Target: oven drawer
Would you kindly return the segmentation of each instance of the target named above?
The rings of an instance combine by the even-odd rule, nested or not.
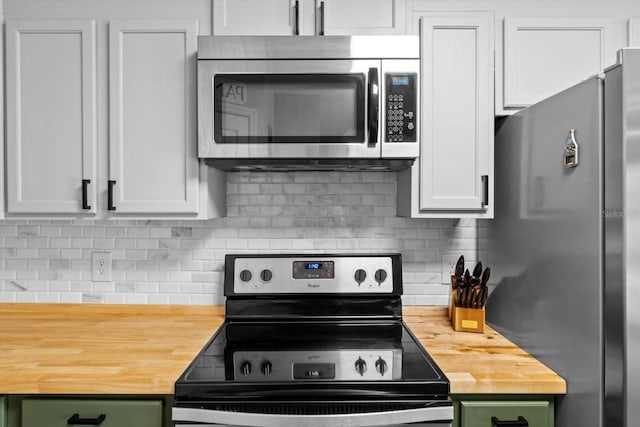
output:
[[[542,400],[538,401],[533,400],[513,401],[508,400],[500,401],[480,401],[462,400],[460,403],[460,427],[490,427],[511,426],[534,427],[553,427],[554,423],[553,416],[553,406],[551,402]]]
[[[435,422],[437,423],[422,423],[400,424],[396,424],[380,426],[378,427],[399,427],[403,426],[420,427],[452,427],[452,423]],[[240,426],[225,424],[195,424],[175,424],[175,427],[242,427]],[[334,427],[337,425],[332,421],[328,420],[326,426],[329,427]],[[306,427],[302,423],[299,427]]]
[[[451,427],[453,419],[453,408],[451,404],[444,403],[429,407],[392,411],[321,415],[297,415],[265,413],[234,412],[197,408],[174,407],[172,413],[175,427],[226,427],[242,426],[261,427],[330,427],[344,425],[355,427],[392,427],[406,425],[417,427]]]
[[[57,427],[98,425],[102,427],[162,427],[162,408],[163,402],[159,400],[129,400],[53,398],[49,399],[23,399],[22,404],[22,427]]]

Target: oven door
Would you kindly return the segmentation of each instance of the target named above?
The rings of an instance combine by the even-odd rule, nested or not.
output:
[[[253,60],[243,61],[199,60],[198,65],[198,96],[199,156],[203,158],[231,159],[236,158],[378,158],[381,154],[380,143],[380,60]]]
[[[193,408],[173,407],[173,418],[176,427],[198,426],[261,427],[328,427],[332,426],[391,427],[404,425],[430,427],[451,427],[453,420],[453,407],[451,401],[440,401],[435,404],[419,408],[394,410],[379,412],[348,413],[344,414],[300,415],[227,411]]]

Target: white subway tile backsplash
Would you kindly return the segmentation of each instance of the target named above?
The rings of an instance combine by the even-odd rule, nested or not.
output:
[[[400,252],[403,256],[404,304],[447,305],[449,292],[441,273],[441,255],[463,253],[471,258],[475,257],[478,237],[487,233],[472,220],[442,219],[412,219],[396,217],[396,174],[391,172],[310,172],[276,173],[239,172],[227,174],[227,217],[210,220],[24,220],[16,219],[0,220],[0,301],[21,302],[145,303],[152,304],[223,304],[224,254],[236,252]],[[112,255],[112,282],[91,282],[91,256],[94,251],[109,251]]]
[[[168,295],[160,294],[149,294],[147,297],[147,303],[150,304],[165,305],[170,303],[170,299]]]
[[[18,270],[14,272],[15,277],[16,281],[12,283],[14,284],[19,284],[26,280],[32,280],[37,278],[37,271],[30,270],[26,269],[28,270]],[[11,274],[12,272],[10,271],[7,273]],[[23,289],[26,290],[26,287]]]
[[[16,273],[15,271],[12,271],[4,269],[1,271],[0,272],[0,279],[9,280],[15,279]]]
[[[27,266],[27,261],[23,259],[2,259],[3,267],[2,273],[13,273],[15,276],[15,270],[26,270]],[[2,256],[1,253],[0,251],[0,256]]]
[[[14,252],[19,248],[26,248],[27,244],[27,240],[23,238],[15,237],[6,237],[4,240],[6,247],[0,250],[0,256],[10,256],[9,252]]]
[[[19,225],[17,228],[17,235],[20,236],[38,236],[39,234],[39,230],[37,226],[27,225]]]
[[[79,303],[83,302],[82,299],[82,295],[77,293],[64,292],[66,293],[60,293],[60,301],[58,302],[65,303]]]

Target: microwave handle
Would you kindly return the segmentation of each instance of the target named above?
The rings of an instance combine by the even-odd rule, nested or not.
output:
[[[294,35],[300,35],[300,29],[299,25],[300,17],[299,4],[299,0],[296,0],[294,6],[294,15],[295,20],[294,31]]]
[[[368,78],[369,76],[368,93],[369,97],[368,114],[368,127],[369,145],[376,145],[378,141],[379,111],[379,97],[380,89],[379,91],[378,69],[374,67],[369,69]]]
[[[320,0],[320,28],[318,32],[318,35],[323,36],[325,35],[325,4],[324,0]]]

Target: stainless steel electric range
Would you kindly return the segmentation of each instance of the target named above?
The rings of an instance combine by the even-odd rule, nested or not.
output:
[[[224,323],[175,384],[175,403],[172,416],[176,426],[264,426],[284,427],[319,426],[451,426],[454,410],[448,396],[450,383],[402,320],[402,268],[400,254],[353,255],[265,254],[259,255],[227,255],[225,261],[226,314]]]

